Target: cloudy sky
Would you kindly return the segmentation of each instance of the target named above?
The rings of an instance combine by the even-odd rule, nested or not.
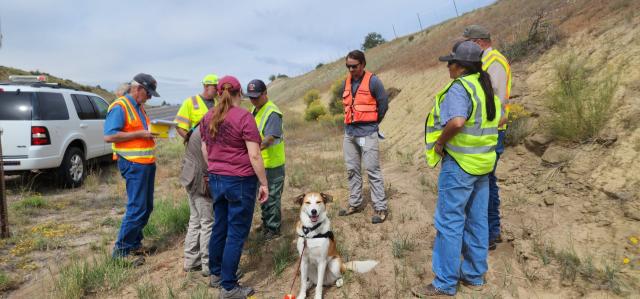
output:
[[[1,0],[0,5],[0,19],[3,38],[0,50],[0,64],[27,70],[39,70],[79,82],[103,87],[112,90],[118,83],[128,81],[138,72],[151,73],[159,82],[158,92],[163,96],[156,103],[163,100],[172,103],[179,103],[185,98],[201,91],[200,81],[204,75],[211,72],[221,75],[229,74],[237,76],[244,85],[255,77],[267,82],[269,75],[280,73],[295,76],[310,71],[320,62],[330,62],[342,57],[350,50],[359,48],[368,32],[378,32],[389,41],[395,37],[393,27],[399,37],[419,30],[418,13],[424,28],[455,16],[454,0],[396,0],[342,1],[270,0],[256,1],[232,0],[202,1],[138,0],[134,1],[38,0]],[[492,3],[496,0],[455,0],[460,14]]]

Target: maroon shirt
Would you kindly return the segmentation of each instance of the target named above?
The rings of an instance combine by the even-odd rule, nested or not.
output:
[[[213,108],[204,116],[200,128],[203,141],[206,145],[208,156],[207,160],[208,164],[208,172],[220,175],[245,177],[255,175],[249,156],[245,141],[251,141],[259,144],[261,140],[254,117],[251,113],[241,108],[235,107],[231,107],[227,113],[224,120],[220,125],[215,138],[211,138],[209,131],[209,124],[213,115]]]

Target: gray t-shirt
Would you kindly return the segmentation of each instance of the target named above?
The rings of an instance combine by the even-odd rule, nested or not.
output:
[[[213,100],[207,100],[203,98],[203,100],[205,104],[209,110],[213,107],[214,107],[215,101],[215,100],[211,99]]]
[[[263,132],[262,132],[264,136],[272,136],[278,139],[282,136],[283,132],[282,127],[282,117],[277,113],[271,113],[265,124],[265,126]]]
[[[184,158],[182,171],[180,177],[180,181],[190,194],[195,193],[201,195],[205,193],[204,189],[205,187],[202,179],[207,173],[207,163],[204,158],[201,149],[201,136],[199,124],[193,131],[187,144]]]
[[[345,134],[349,136],[358,137],[365,137],[379,131],[379,123],[383,120],[388,108],[388,96],[380,79],[376,75],[372,75],[369,86],[372,96],[377,100],[378,118],[378,122],[366,123],[347,124],[345,127]],[[352,80],[352,94],[356,93],[363,78],[356,80]],[[344,90],[344,82],[341,90]]]

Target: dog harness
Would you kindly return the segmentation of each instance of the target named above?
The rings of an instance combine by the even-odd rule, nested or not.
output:
[[[302,226],[302,230],[304,235],[300,235],[298,236],[306,239],[323,238],[328,238],[332,240],[334,240],[334,235],[332,231],[328,231],[324,233],[320,234],[316,234],[316,235],[312,237],[308,237],[307,235],[311,232],[312,232],[318,228],[324,223],[322,222],[321,222],[311,227]]]

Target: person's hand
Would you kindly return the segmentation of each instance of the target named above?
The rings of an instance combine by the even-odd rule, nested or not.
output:
[[[444,146],[443,144],[436,141],[436,143],[434,149],[437,154],[441,157],[444,157]]]
[[[147,130],[136,131],[136,138],[146,138],[151,139],[155,137],[156,136],[149,131]]]
[[[268,187],[265,185],[260,185],[259,188],[258,196],[258,200],[260,203],[261,204],[265,204],[268,199],[269,193]]]

